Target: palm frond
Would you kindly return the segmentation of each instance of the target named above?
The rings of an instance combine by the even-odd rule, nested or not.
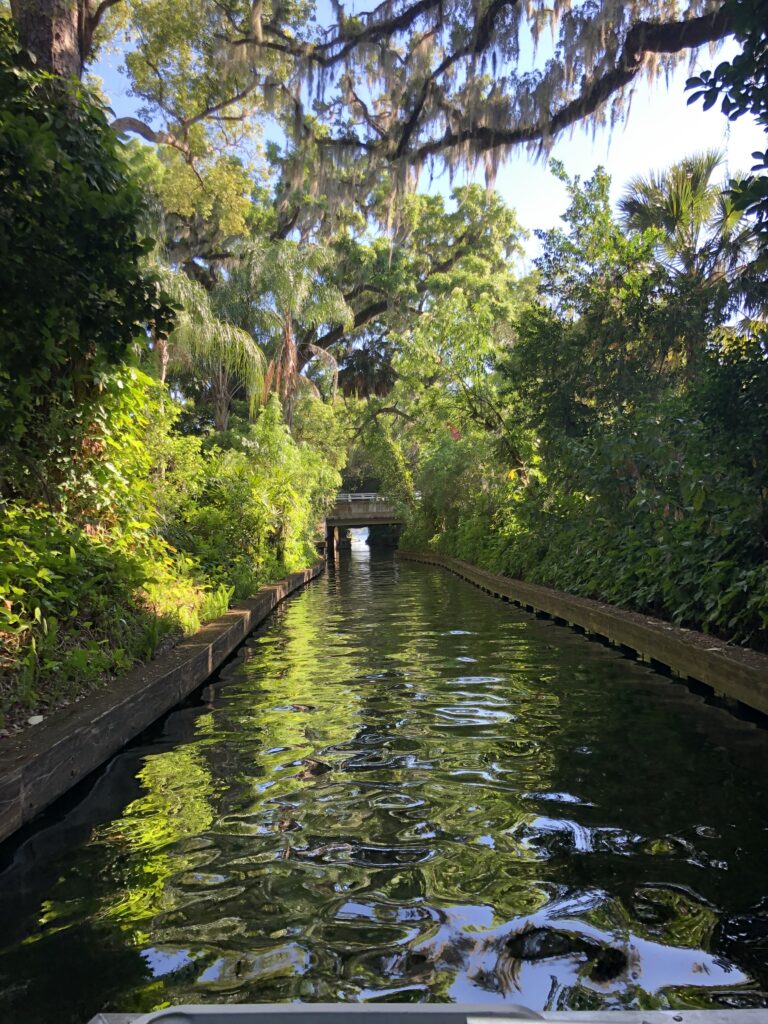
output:
[[[618,204],[625,224],[630,230],[639,231],[654,228],[660,232],[658,251],[659,259],[674,273],[694,274],[704,279],[712,275],[722,278],[723,272],[734,270],[749,254],[751,247],[749,230],[744,230],[741,214],[734,207],[724,187],[712,180],[723,159],[723,152],[713,149],[689,156],[663,172],[653,172],[647,177],[636,177],[629,182]]]
[[[169,351],[171,363],[193,369],[197,367],[208,375],[222,367],[244,387],[249,395],[257,394],[263,386],[265,370],[265,356],[250,334],[240,328],[214,317],[194,319],[184,315],[169,339]]]
[[[226,284],[222,289],[242,297],[249,310],[249,325],[262,339],[274,365],[268,373],[268,389],[274,389],[290,409],[292,398],[302,384],[296,339],[298,332],[308,332],[324,325],[349,327],[353,321],[353,315],[340,290],[328,276],[334,265],[333,251],[321,245],[304,245],[288,240],[274,242],[249,242],[240,244]],[[334,398],[337,390],[338,368],[332,356],[316,346],[306,346],[306,350],[332,370]],[[232,307],[232,295],[227,295],[228,308]]]
[[[153,269],[162,288],[181,312],[194,319],[201,318],[209,315],[210,301],[208,294],[201,285],[180,271],[176,271],[164,264],[159,264]]]

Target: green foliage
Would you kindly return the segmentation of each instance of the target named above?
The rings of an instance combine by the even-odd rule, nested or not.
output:
[[[156,286],[138,267],[146,247],[137,230],[144,203],[138,187],[130,180],[103,110],[85,88],[29,69],[13,37],[9,19],[0,20],[0,261],[4,293],[0,310],[0,434],[13,459],[29,464],[41,459],[78,425],[79,406],[98,389],[101,376],[125,356],[134,340],[150,325],[159,333],[167,326],[169,310],[159,302]],[[13,475],[4,475],[3,488],[18,493]]]
[[[625,226],[634,231],[654,230],[657,235],[657,260],[668,276],[673,294],[670,299],[678,311],[677,344],[684,356],[688,370],[692,371],[712,329],[730,317],[763,314],[766,308],[763,276],[753,262],[755,254],[755,235],[753,223],[737,208],[729,191],[713,179],[723,160],[722,152],[710,150],[691,155],[663,171],[630,181],[619,203]]]
[[[565,229],[543,233],[537,298],[519,308],[508,341],[491,351],[491,364],[481,367],[489,336],[476,318],[474,329],[455,307],[430,340],[429,325],[416,344],[408,388],[421,367],[420,409],[429,409],[432,418],[407,431],[421,501],[413,508],[403,542],[414,547],[431,547],[491,569],[663,617],[744,643],[768,645],[768,351],[765,331],[753,325],[745,332],[725,323],[733,293],[714,304],[709,293],[709,213],[705,210],[697,230],[683,238],[653,216],[628,234],[614,219],[608,200],[609,181],[601,171],[583,185],[556,167],[572,196]],[[751,243],[745,235],[732,255],[748,263]],[[410,415],[414,408],[396,388],[392,397]],[[674,180],[674,169],[658,179],[661,185]],[[680,308],[691,311],[680,324]]]
[[[403,197],[397,226],[392,233],[358,237],[352,228],[340,230],[332,243],[336,257],[335,276],[353,308],[356,329],[344,341],[339,360],[341,390],[348,395],[385,397],[393,388],[397,357],[411,352],[410,337],[426,309],[436,309],[452,295],[461,294],[475,307],[482,307],[496,320],[505,321],[520,297],[511,284],[509,258],[520,253],[523,233],[515,214],[497,194],[473,184],[454,189],[448,202],[440,195],[415,195]]]
[[[48,461],[48,489],[54,489],[55,502],[13,501],[3,504],[0,534],[0,716],[11,706],[31,707],[53,703],[130,666],[136,659],[149,657],[169,632],[193,632],[204,618],[215,617],[226,609],[233,590],[210,578],[190,559],[173,552],[163,538],[154,479],[157,441],[167,434],[173,417],[164,411],[163,389],[147,375],[125,367],[104,380],[98,401],[79,407],[85,430],[77,450],[56,452]]]
[[[3,559],[0,568],[0,630],[11,641],[4,654],[7,660],[19,654],[18,676],[19,698],[32,705],[37,695],[35,689],[41,665],[58,676],[58,682],[64,686],[72,680],[67,670],[77,664],[75,650],[60,652],[56,641],[61,627],[67,628],[77,621],[79,632],[90,634],[81,650],[91,656],[87,676],[107,666],[112,651],[103,645],[106,624],[118,625],[125,605],[142,579],[135,561],[75,527],[64,518],[47,511],[13,504],[4,509],[0,524]],[[128,635],[136,625],[125,623],[124,632]]]
[[[516,320],[517,338],[504,364],[504,376],[518,391],[522,405],[546,439],[563,434],[574,436],[584,433],[592,425],[648,398],[679,363],[679,346],[664,286],[664,273],[653,257],[658,237],[652,228],[630,235],[613,219],[609,199],[610,179],[600,167],[589,181],[569,180],[560,165],[555,164],[555,172],[566,184],[571,202],[563,218],[570,228],[539,233],[544,249],[538,263],[540,275],[539,296]]]
[[[232,33],[242,37],[252,32],[256,13],[249,0],[233,0],[224,8],[199,0],[176,0],[172,5],[160,0],[126,0],[114,9],[108,28],[123,31],[130,44],[123,55],[133,94],[142,99],[141,115],[150,120],[161,118],[165,128],[172,132],[198,156],[213,148],[238,151],[254,146],[267,110],[287,106],[287,98],[276,84],[287,79],[291,70],[284,57],[275,50],[225,46]],[[310,11],[306,0],[291,0],[274,11],[284,30],[292,35]]]
[[[234,422],[223,448],[201,436],[185,436],[173,430],[179,411],[162,386],[137,370],[124,369],[106,380],[98,414],[92,417],[88,456],[68,460],[59,483],[57,509],[27,502],[5,503],[0,527],[0,717],[10,709],[45,707],[78,693],[151,654],[168,633],[193,633],[201,622],[224,613],[230,600],[249,596],[264,583],[313,562],[318,519],[339,486],[345,448],[332,409],[314,400],[300,403],[301,432],[307,440],[295,439],[284,425],[279,401],[274,398],[253,424]],[[328,445],[326,453],[312,442],[322,430]]]
[[[402,442],[398,440],[390,426],[385,420],[377,418],[370,426],[367,432],[365,450],[375,475],[380,482],[380,490],[399,506],[407,508],[414,503],[414,487],[413,478],[404,453]]]
[[[318,449],[294,439],[283,422],[280,404],[274,396],[254,424],[234,425],[227,438],[228,447],[206,446],[202,438],[169,437],[163,452],[164,473],[157,481],[159,506],[165,536],[174,549],[192,559],[207,578],[216,579],[231,587],[236,598],[247,597],[266,581],[309,564],[315,558],[313,543],[317,523],[327,502],[337,490],[341,477]]]
[[[319,244],[299,244],[290,240],[244,245],[241,254],[241,265],[228,282],[234,297],[250,311],[250,318],[270,355],[264,397],[273,390],[282,400],[287,422],[291,422],[294,408],[302,390],[321,396],[319,389],[302,370],[315,359],[333,372],[331,395],[335,398],[337,367],[336,361],[328,351],[314,343],[317,330],[323,325],[351,327],[352,314],[341,292],[328,277],[335,253]],[[299,335],[304,343],[299,350]]]
[[[672,619],[676,623],[715,632],[738,641],[765,645],[768,628],[768,575],[765,556],[765,503],[753,478],[730,461],[731,444],[691,412],[690,406],[672,402],[665,408],[634,415],[599,436],[572,442],[549,478],[539,471],[525,479],[498,470],[488,438],[457,442],[446,440],[427,457],[416,479],[423,499],[403,542],[414,547],[434,546],[440,551],[507,574]]]
[[[263,352],[252,335],[253,318],[242,308],[244,304],[233,283],[236,274],[231,272],[227,279],[215,283],[209,292],[182,272],[175,272],[166,267],[160,267],[158,273],[166,289],[180,307],[176,325],[167,342],[159,339],[154,346],[160,362],[161,379],[165,381],[167,370],[188,373],[199,383],[202,398],[211,406],[213,425],[218,432],[226,429],[233,399],[241,391],[253,409],[261,395],[264,381],[265,359]]]
[[[174,570],[164,542],[138,526],[129,531],[94,532],[86,530],[61,513],[19,503],[5,505],[0,523],[0,638],[3,642],[0,663],[0,718],[13,705],[31,708],[81,694],[84,687],[98,685],[107,674],[126,670],[138,658],[149,658],[163,636],[184,626],[183,618],[168,599],[167,586],[174,583],[190,607],[201,608],[207,598],[189,579],[182,584]],[[164,601],[152,602],[147,588],[162,586]]]
[[[350,315],[336,287],[323,281],[332,254],[320,248],[230,238],[252,218],[248,175],[231,161],[212,159],[204,167],[208,184],[219,174],[209,206],[185,184],[185,169],[174,156],[153,157],[135,146],[123,151],[106,125],[104,112],[85,90],[41,75],[22,64],[4,19],[0,24],[0,145],[3,153],[0,255],[7,285],[0,357],[0,494],[4,513],[0,552],[1,712],[51,705],[152,654],[167,633],[190,633],[265,582],[313,561],[318,520],[338,485],[346,444],[333,407],[301,396],[294,380],[299,374],[293,329],[343,321]],[[287,429],[277,397],[250,423],[229,413],[254,413],[264,393],[264,343],[283,376],[281,393],[297,419],[295,436]],[[164,263],[140,232],[150,221],[203,285]],[[194,263],[200,239],[233,243],[228,263],[201,267]],[[129,364],[150,350],[159,363],[160,381]],[[173,301],[179,315],[173,331],[165,301]],[[162,23],[164,11],[147,8],[146,15]]]
[[[712,71],[706,71],[688,80],[687,88],[692,91],[688,104],[701,100],[706,111],[720,99],[722,112],[732,121],[750,113],[768,132],[768,2],[764,0],[726,0],[722,9],[733,27],[735,37],[742,45],[742,52],[729,61],[722,62]],[[768,149],[752,153],[755,162],[751,174],[732,180],[730,186],[735,206],[753,216],[764,251],[768,250]]]

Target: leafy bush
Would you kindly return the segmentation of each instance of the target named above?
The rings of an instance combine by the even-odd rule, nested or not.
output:
[[[19,480],[32,484],[38,493],[45,484],[37,462],[46,467],[49,455],[60,462],[82,441],[82,403],[99,390],[104,374],[123,359],[136,337],[144,337],[149,326],[161,331],[168,325],[169,309],[160,302],[154,282],[141,271],[139,261],[149,244],[138,233],[144,203],[139,187],[130,178],[103,109],[85,87],[34,70],[16,43],[10,18],[0,18],[0,269],[3,285],[0,321],[0,446],[3,450],[2,489],[19,496]]]
[[[140,234],[147,212],[142,191],[100,105],[86,87],[35,71],[15,40],[10,19],[0,18],[0,268],[3,284],[0,324],[0,713],[53,704],[152,654],[168,631],[190,633],[265,582],[313,561],[317,520],[338,484],[344,444],[335,446],[335,413],[318,403],[297,403],[295,439],[284,425],[279,401],[273,400],[254,425],[233,421],[231,430],[214,438],[182,435],[179,410],[166,387],[134,367],[152,337],[155,348],[171,325],[171,310],[141,261],[152,244]]]
[[[99,414],[92,419],[87,454],[68,463],[59,480],[60,510],[20,501],[5,502],[0,519],[0,720],[9,708],[46,708],[151,655],[168,633],[194,633],[202,622],[224,613],[231,599],[249,596],[264,583],[309,564],[316,557],[313,545],[318,518],[340,484],[338,471],[316,447],[295,440],[286,427],[276,398],[262,413],[257,423],[230,432],[227,450],[202,437],[187,437],[173,432],[178,410],[157,382],[133,369],[122,369],[105,381]],[[304,410],[304,429],[311,433],[312,415],[328,416],[318,411]]]
[[[82,692],[82,688],[98,684],[105,675],[126,669],[138,659],[150,657],[162,638],[170,632],[195,632],[201,620],[221,614],[227,607],[232,590],[200,586],[170,555],[164,542],[148,533],[125,536],[87,532],[59,513],[14,502],[5,507],[0,522],[0,671],[6,678],[0,689],[0,716],[14,703],[30,708]]]
[[[249,596],[265,581],[307,565],[315,556],[313,544],[317,523],[340,481],[338,472],[315,446],[295,440],[284,423],[279,400],[274,396],[255,424],[234,424],[226,436],[227,449],[218,446],[220,435],[213,435],[208,444],[201,438],[172,437],[169,442],[168,461],[158,496],[164,535],[176,549],[190,556],[208,577],[220,580],[232,587],[237,598]],[[310,403],[319,411],[325,408],[316,402]]]
[[[691,157],[652,184],[634,182],[621,206],[637,226],[617,223],[610,206],[609,179],[601,170],[583,184],[554,167],[571,197],[563,228],[542,233],[536,298],[522,307],[509,329],[509,342],[476,380],[466,374],[442,396],[443,410],[421,446],[416,482],[423,496],[404,535],[404,543],[431,546],[497,571],[652,614],[762,648],[768,645],[768,337],[760,321],[737,327],[729,321],[741,302],[751,309],[752,292],[742,294],[745,276],[764,285],[751,231],[736,217],[726,225],[719,191],[711,187],[712,156]],[[462,414],[458,396],[471,385],[472,398],[459,431],[445,432],[445,420]],[[450,322],[440,332],[444,348],[454,343]]]
[[[402,541],[411,548],[429,546],[492,570],[667,618],[673,622],[765,648],[768,644],[768,561],[766,557],[766,514],[761,464],[745,465],[745,457],[755,459],[760,440],[748,445],[742,419],[737,437],[728,434],[709,416],[705,422],[694,409],[702,396],[671,399],[622,420],[612,428],[563,445],[560,463],[552,465],[549,478],[538,470],[523,478],[499,470],[490,438],[477,435],[454,444],[451,459],[438,446],[423,463],[417,482],[423,496]]]

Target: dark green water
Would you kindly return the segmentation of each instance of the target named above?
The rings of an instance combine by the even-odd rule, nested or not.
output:
[[[286,603],[215,683],[113,761],[96,781],[22,844],[8,851],[0,885],[0,1021],[84,1024],[96,1010],[148,1010],[170,1002],[358,1000],[516,1002],[535,1008],[768,1006],[768,734],[602,646],[494,600],[440,570],[361,553]]]

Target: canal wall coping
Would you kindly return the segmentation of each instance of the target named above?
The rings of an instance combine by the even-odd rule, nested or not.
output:
[[[668,668],[677,675],[706,684],[718,695],[737,701],[768,716],[768,656],[743,648],[736,647],[709,635],[675,626],[665,621],[481,569],[469,563],[440,554],[399,550],[399,558],[441,566],[496,597],[508,600],[530,611],[543,612],[562,622],[603,638],[634,652],[642,659]]]
[[[0,744],[0,841],[11,835],[201,685],[283,599],[322,573],[326,562],[318,561],[314,565],[261,588],[257,594],[209,623],[193,635],[180,641],[171,651],[120,676],[73,705],[54,711],[45,721]]]

